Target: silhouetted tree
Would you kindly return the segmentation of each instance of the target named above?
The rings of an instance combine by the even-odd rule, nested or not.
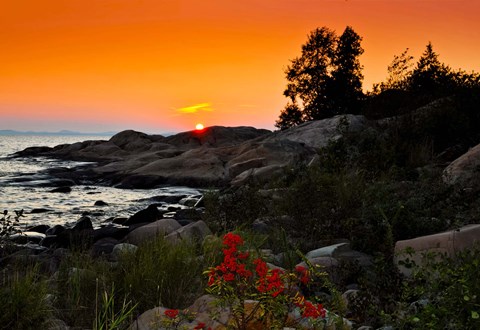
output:
[[[439,61],[437,53],[433,51],[433,47],[430,41],[426,46],[426,50],[424,51],[410,77],[410,85],[409,87],[412,92],[433,95],[437,95],[453,87],[453,76],[450,68]]]
[[[406,50],[399,55],[394,55],[394,58],[390,64],[387,68],[388,76],[386,81],[379,84],[374,84],[374,93],[378,93],[383,92],[387,90],[394,89],[401,90],[405,91],[409,89],[409,86],[414,64],[413,61],[414,57],[408,53],[409,49],[408,47]]]
[[[275,126],[282,130],[290,127],[295,126],[305,121],[303,119],[303,114],[299,107],[298,108],[298,104],[294,102],[295,103],[288,103],[284,110],[281,113],[278,120],[276,122]]]
[[[326,27],[322,27],[310,32],[306,44],[302,45],[302,51],[301,56],[294,59],[285,71],[288,83],[284,95],[291,100],[281,112],[280,116],[275,125],[279,129],[284,129],[306,121],[325,118],[339,113],[353,112],[357,107],[357,103],[363,96],[361,67],[358,57],[364,52],[360,45],[361,38],[351,27],[347,27],[339,39],[334,32]]]
[[[335,55],[333,62],[334,68],[332,75],[331,83],[329,87],[330,91],[328,94],[332,104],[330,108],[332,115],[347,113],[358,113],[360,106],[360,102],[363,97],[362,84],[363,76],[362,72],[362,67],[359,60],[359,56],[363,54],[364,50],[361,46],[361,42],[362,38],[354,31],[352,27],[348,26],[338,40]]]
[[[304,116],[303,120],[319,119],[320,115],[318,109],[327,107],[327,84],[331,78],[330,73],[332,69],[332,60],[334,56],[334,51],[336,40],[335,32],[325,27],[312,31],[309,36],[306,44],[302,46],[302,55],[294,59],[285,71],[288,82],[284,95],[290,98],[294,105],[298,99],[303,105],[302,112]],[[286,110],[291,108],[287,105]]]

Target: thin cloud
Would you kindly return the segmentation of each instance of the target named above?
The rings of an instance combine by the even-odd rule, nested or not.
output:
[[[199,103],[201,104],[191,105],[193,106],[184,107],[176,109],[176,112],[183,114],[191,114],[196,113],[202,111],[207,111],[209,112],[213,111],[213,108],[212,108],[210,103]]]

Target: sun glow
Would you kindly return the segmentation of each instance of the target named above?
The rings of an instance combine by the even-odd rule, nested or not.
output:
[[[204,125],[201,123],[197,123],[195,127],[197,131],[198,130],[203,130],[204,129]]]

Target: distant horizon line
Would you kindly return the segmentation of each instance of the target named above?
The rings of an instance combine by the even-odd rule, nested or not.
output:
[[[15,135],[30,135],[49,136],[47,135],[54,136],[113,136],[119,133],[129,129],[120,130],[116,131],[94,132],[87,132],[67,130],[53,131],[35,131],[27,130],[29,131],[18,130],[4,129],[0,129],[0,136]],[[162,132],[161,135],[167,136],[176,134],[179,132]],[[157,134],[159,133],[144,132],[142,133],[149,134]]]

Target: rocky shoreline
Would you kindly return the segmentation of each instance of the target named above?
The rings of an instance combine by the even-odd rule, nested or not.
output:
[[[287,167],[312,161],[318,149],[327,145],[330,141],[338,139],[342,136],[342,124],[348,131],[359,131],[367,127],[367,120],[362,116],[347,115],[303,124],[286,131],[275,132],[249,127],[208,127],[203,130],[186,132],[167,137],[159,135],[149,135],[134,131],[124,131],[117,134],[107,141],[88,141],[50,148],[46,147],[32,147],[16,153],[13,157],[26,157],[39,156],[79,161],[96,162],[73,169],[56,168],[49,171],[50,175],[58,179],[71,180],[77,184],[85,181],[124,188],[139,188],[146,189],[166,185],[183,185],[191,187],[224,187],[230,185],[239,186],[249,181],[264,182]]]

